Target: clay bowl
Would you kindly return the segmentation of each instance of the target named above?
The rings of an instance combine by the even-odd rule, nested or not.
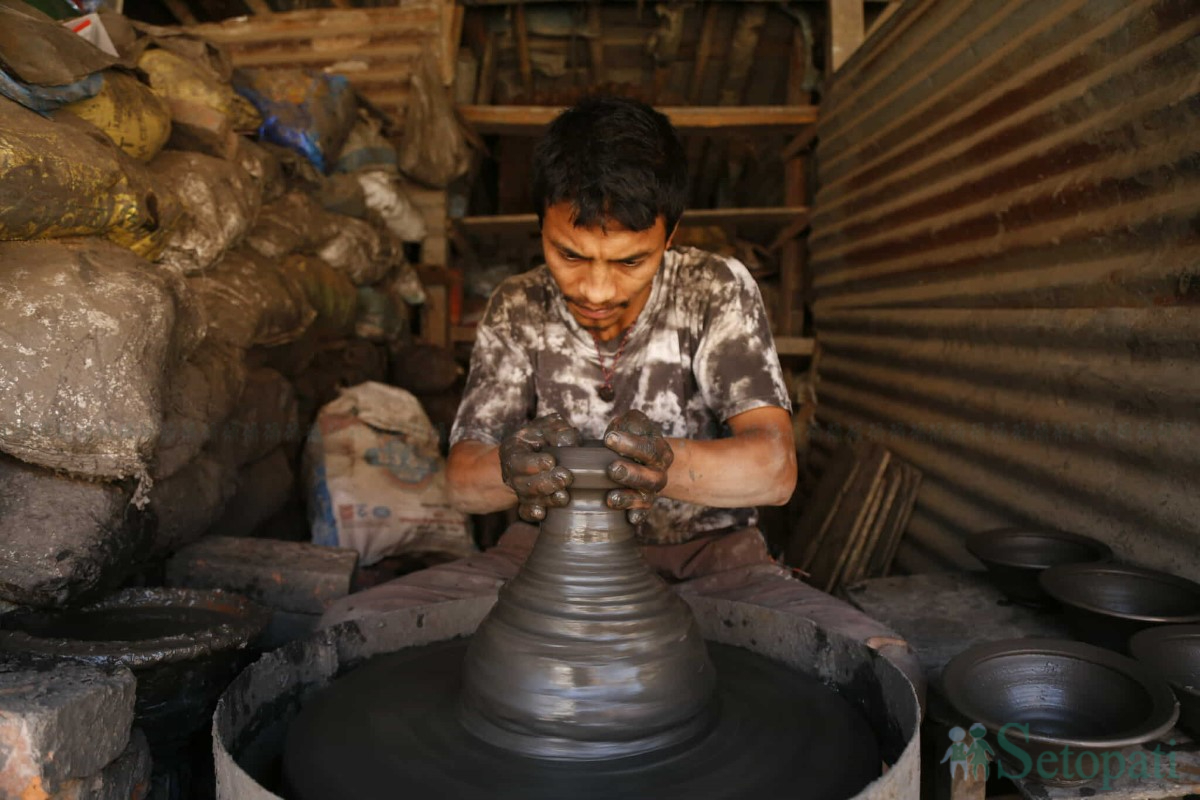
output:
[[[1129,638],[1142,629],[1156,625],[1200,623],[1200,584],[1167,573],[1126,565],[1097,563],[1067,565],[1050,568],[1039,576],[1042,589],[1062,605],[1066,621],[1074,636],[1080,640],[1121,652],[1127,652]]]
[[[1174,691],[1181,708],[1180,725],[1195,737],[1200,738],[1200,625],[1175,625],[1147,628],[1134,635],[1129,642],[1130,649],[1135,658],[1169,683]]]
[[[165,748],[205,728],[213,707],[222,690],[250,658],[247,645],[264,630],[270,618],[268,611],[235,594],[214,590],[144,588],[122,590],[93,604],[76,609],[19,611],[5,615],[0,633],[0,650],[73,658],[108,665],[121,664],[131,669],[137,678],[137,719],[155,747]]]
[[[1051,567],[1066,564],[1105,561],[1112,557],[1112,550],[1102,542],[1082,535],[1051,529],[1013,527],[980,532],[967,537],[966,544],[967,550],[987,567],[989,578],[996,587],[1014,602],[1037,606],[1053,605],[1053,601],[1038,583],[1038,574]]]
[[[1078,642],[1049,639],[1012,639],[975,646],[953,658],[942,673],[945,696],[970,723],[982,723],[991,735],[989,743],[1003,761],[1007,775],[1020,775],[1026,765],[1013,751],[1018,749],[1028,757],[1037,778],[1048,783],[1070,783],[1079,773],[1076,761],[1081,750],[1098,753],[1149,742],[1166,734],[1176,722],[1180,710],[1168,684],[1137,661],[1102,648]],[[1062,771],[1062,748],[1069,746],[1068,769]],[[1043,753],[1055,754],[1038,762]]]

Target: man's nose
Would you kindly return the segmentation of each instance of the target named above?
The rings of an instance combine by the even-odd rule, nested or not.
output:
[[[601,264],[591,264],[585,273],[583,282],[580,288],[580,293],[589,305],[596,307],[605,306],[616,297],[616,287],[612,277],[612,271],[608,266]]]

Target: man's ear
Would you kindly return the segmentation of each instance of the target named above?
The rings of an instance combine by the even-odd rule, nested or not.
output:
[[[670,249],[673,239],[679,228],[679,221],[677,221],[672,229],[668,234],[665,241],[664,250]]]

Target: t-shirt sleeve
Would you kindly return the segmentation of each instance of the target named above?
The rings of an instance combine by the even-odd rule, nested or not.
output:
[[[466,385],[450,436],[451,445],[463,440],[475,440],[490,444],[499,444],[505,435],[518,427],[530,418],[535,404],[534,372],[528,352],[520,343],[514,318],[527,300],[524,293],[502,284],[490,300],[484,316],[477,329]]]
[[[747,269],[738,260],[715,257],[712,264],[712,275],[699,343],[695,356],[694,369],[699,389],[706,403],[723,421],[749,410],[770,406],[792,410],[759,288]]]

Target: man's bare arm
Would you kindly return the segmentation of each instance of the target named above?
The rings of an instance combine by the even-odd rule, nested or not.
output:
[[[517,502],[516,494],[503,482],[499,456],[499,447],[475,440],[462,440],[451,447],[447,463],[447,486],[450,503],[454,508],[465,513],[482,514],[514,507]]]
[[[674,499],[714,507],[739,507],[761,505],[782,505],[788,502],[796,483],[797,467],[791,416],[786,410],[776,407],[762,407],[731,417],[728,422],[733,435],[727,438],[712,440],[667,439],[675,456],[668,470],[666,485],[658,494]]]

